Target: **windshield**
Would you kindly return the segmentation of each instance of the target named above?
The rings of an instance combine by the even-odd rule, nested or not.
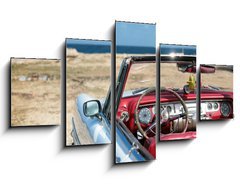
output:
[[[231,65],[211,65],[215,67],[215,73],[201,73],[201,83],[203,87],[206,87],[218,90],[219,89],[227,91],[233,91],[233,66]]]
[[[133,63],[130,68],[124,90],[123,97],[124,97],[132,95],[141,94],[150,87],[155,87],[156,85],[156,63],[144,63],[140,62],[142,63]]]
[[[170,62],[172,63],[161,63],[160,66],[160,87],[171,88],[178,88],[182,89],[184,85],[186,85],[189,79],[189,76],[192,74],[195,76],[195,74],[194,73],[185,73],[181,71],[179,71],[176,63],[174,62]]]

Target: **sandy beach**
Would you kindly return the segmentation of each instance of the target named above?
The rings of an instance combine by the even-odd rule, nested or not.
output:
[[[20,126],[28,126],[51,125],[60,125],[61,113],[60,80],[60,60],[24,59],[12,59],[11,62],[11,126],[15,127]]]

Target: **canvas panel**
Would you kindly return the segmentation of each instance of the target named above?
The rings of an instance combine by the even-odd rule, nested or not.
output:
[[[234,115],[233,108],[233,65],[226,65],[206,64],[200,64],[200,85],[201,83],[200,92],[200,116],[199,116],[201,121],[208,120],[208,121],[219,120],[232,119]]]
[[[111,41],[82,39],[67,39],[66,42],[66,121],[67,119],[66,128],[66,146],[105,144],[111,143],[111,125],[110,127],[111,114],[110,110],[111,102],[109,89],[110,85],[111,57]]]
[[[60,90],[61,92],[60,80],[61,76],[60,75],[60,60],[56,59],[20,58],[11,58],[11,127],[34,126],[60,125],[61,119],[61,97]]]
[[[177,45],[171,44],[160,44],[160,128],[160,141],[176,140],[191,139],[196,137],[197,108],[197,96],[196,73],[196,46]]]
[[[156,124],[156,117],[155,113],[156,101],[156,43],[156,24],[134,23],[117,21],[115,24],[115,69],[116,73],[115,110],[115,163],[123,163],[140,162],[152,160],[156,158],[156,143],[155,138],[156,134],[155,130]]]

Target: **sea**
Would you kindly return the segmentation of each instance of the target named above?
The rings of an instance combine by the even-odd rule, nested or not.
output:
[[[154,47],[144,47],[140,46],[142,47],[136,46],[117,46],[116,49],[116,53],[120,54],[124,53],[135,54],[155,54],[156,52],[156,48]]]
[[[101,45],[95,44],[76,44],[68,43],[67,46],[67,48],[73,48],[77,50],[78,52],[83,53],[110,53],[111,51],[111,46],[102,44]],[[161,54],[179,53],[183,53],[185,55],[196,55],[196,46],[178,45],[165,44],[161,44],[160,46]],[[154,47],[133,46],[132,46],[117,46],[116,49],[116,53],[119,54],[155,54],[156,52],[156,48]]]
[[[77,50],[78,52],[83,53],[109,53],[111,52],[111,48],[110,45],[90,45],[86,44],[82,45],[71,44],[67,44],[67,48],[73,48]],[[156,50],[155,47],[147,47],[129,46],[117,46],[116,49],[116,53],[121,54],[125,53],[126,54],[155,54]]]
[[[74,44],[67,44],[67,48],[72,48],[77,50],[78,52],[83,53],[110,53],[111,49],[110,45],[92,45],[84,44],[85,45],[76,44],[78,45]]]

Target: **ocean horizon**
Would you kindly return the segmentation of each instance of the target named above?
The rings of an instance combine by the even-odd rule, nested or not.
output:
[[[97,45],[85,44],[81,45],[77,44],[67,44],[66,47],[69,48],[76,49],[78,52],[83,53],[90,53],[88,54],[97,53],[109,53],[111,52],[111,48],[110,45]],[[155,47],[148,47],[130,46],[117,46],[116,49],[116,53],[119,54],[125,54],[123,53],[130,54],[155,54],[156,52],[156,51]]]
[[[131,54],[154,54],[156,53],[156,49],[155,47],[151,47],[137,46],[117,46],[116,49],[116,53],[119,54],[124,54],[122,53]]]
[[[111,51],[110,45],[101,45],[103,44],[99,45],[85,44],[82,45],[78,44],[67,44],[66,47],[69,48],[76,49],[78,52],[83,53],[110,53]]]

